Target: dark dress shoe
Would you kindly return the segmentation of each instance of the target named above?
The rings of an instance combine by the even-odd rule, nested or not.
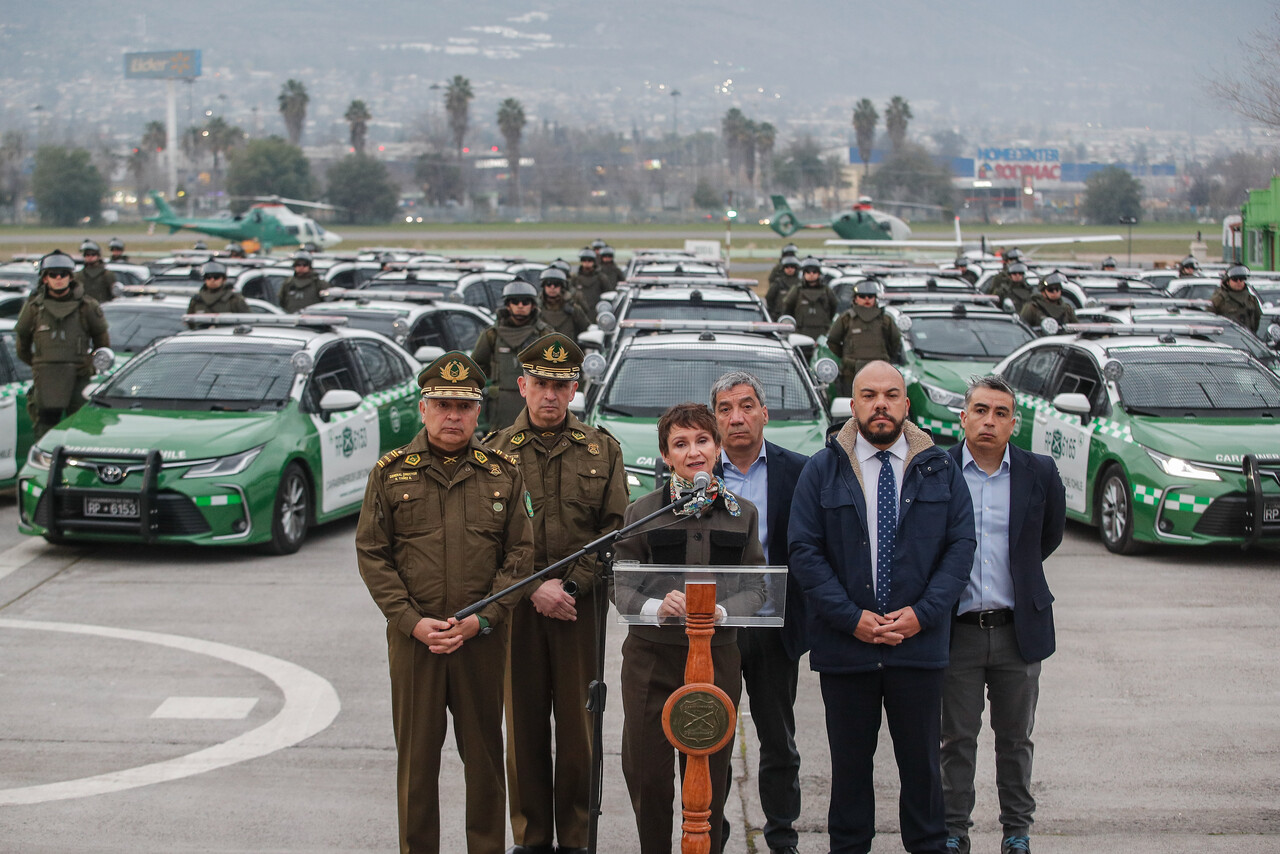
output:
[[[507,854],[555,854],[555,848],[551,845],[538,845],[532,846],[520,845],[516,845],[507,850]]]
[[[587,854],[588,849],[584,847],[565,847],[561,846],[556,849],[557,854]]]
[[[771,854],[798,854],[797,846],[788,846],[781,848],[771,848],[770,850]]]

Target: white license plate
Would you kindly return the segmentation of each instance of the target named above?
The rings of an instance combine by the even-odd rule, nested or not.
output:
[[[1263,523],[1280,522],[1280,500],[1272,500],[1264,502],[1263,515]]]
[[[84,516],[98,518],[119,518],[123,519],[139,517],[139,506],[136,498],[103,498],[85,497],[84,502]]]

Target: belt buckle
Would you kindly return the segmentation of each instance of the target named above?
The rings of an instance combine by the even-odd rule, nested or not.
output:
[[[988,618],[992,616],[994,612],[990,611],[981,611],[978,615],[978,624],[981,629],[991,629],[995,627],[993,624],[988,623]]]

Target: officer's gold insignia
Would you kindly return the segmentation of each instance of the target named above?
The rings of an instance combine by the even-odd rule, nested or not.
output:
[[[569,355],[568,351],[557,341],[541,353],[543,357],[546,361],[553,363],[561,363],[566,361]]]
[[[584,433],[580,431],[575,430],[571,432],[571,437],[577,441],[583,441],[586,437]]]
[[[417,480],[418,476],[416,472],[396,472],[388,476],[388,482],[393,483],[397,483]]]
[[[519,454],[508,454],[503,456],[514,465],[519,463]]]
[[[599,455],[600,451],[600,446],[596,443],[590,443],[587,447],[588,452],[593,455]]]
[[[479,450],[474,450],[473,452],[475,460],[482,464],[486,464],[488,461],[488,457],[484,453]]]
[[[457,383],[466,380],[469,376],[469,371],[460,361],[455,359],[449,362],[441,371],[441,378],[452,383]]]
[[[516,456],[510,455],[500,450],[492,450],[495,454],[509,463],[514,465],[518,463],[518,459]]]
[[[400,449],[395,449],[386,454],[378,460],[377,465],[379,468],[383,468],[387,464],[403,453]]]
[[[490,464],[490,471],[491,475],[496,476],[501,476],[501,470],[499,466],[495,463],[496,464]]]
[[[421,459],[420,455],[416,453],[407,456],[404,461],[406,465],[415,466],[420,463]]]
[[[511,437],[510,442],[513,446],[518,446],[522,444],[527,440],[527,436],[525,432],[522,431]]]

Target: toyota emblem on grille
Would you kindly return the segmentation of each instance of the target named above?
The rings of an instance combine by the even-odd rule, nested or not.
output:
[[[126,473],[124,469],[116,465],[104,465],[99,467],[98,474],[99,478],[103,483],[110,484],[115,484],[119,483],[125,479]]]

